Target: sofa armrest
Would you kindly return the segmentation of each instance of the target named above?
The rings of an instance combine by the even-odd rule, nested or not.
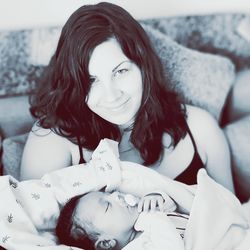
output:
[[[10,175],[19,180],[20,176],[20,167],[24,146],[28,136],[28,133],[16,136],[7,138],[8,139],[3,140],[3,152],[2,156],[3,172],[4,175]]]
[[[250,115],[249,115],[228,125],[224,128],[224,131],[228,140],[231,152],[233,172],[235,184],[236,192],[237,196],[239,197],[241,201],[247,201],[250,197],[250,156],[249,152],[250,144],[250,139],[249,135],[250,127]]]
[[[5,138],[28,132],[31,128],[34,121],[29,111],[29,104],[28,97],[27,95],[25,96],[19,96],[3,98],[0,98],[0,129],[2,137]]]

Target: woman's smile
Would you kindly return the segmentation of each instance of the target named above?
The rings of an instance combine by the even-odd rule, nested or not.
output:
[[[127,99],[124,100],[126,101],[122,100],[122,102],[115,103],[111,105],[112,104],[108,105],[104,105],[103,107],[108,110],[109,110],[114,113],[118,113],[125,110],[126,108],[127,107],[128,107],[130,99],[131,98],[127,98]]]

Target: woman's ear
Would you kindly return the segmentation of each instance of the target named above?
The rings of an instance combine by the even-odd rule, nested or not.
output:
[[[110,250],[114,249],[117,243],[115,239],[100,238],[95,242],[95,246],[96,250]]]

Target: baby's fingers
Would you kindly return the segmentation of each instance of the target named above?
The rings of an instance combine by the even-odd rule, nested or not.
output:
[[[161,212],[164,211],[164,200],[162,199],[158,199],[158,207]]]
[[[143,200],[140,200],[138,204],[138,207],[137,208],[139,213],[143,211],[142,210],[144,202]]]
[[[143,208],[141,209],[145,212],[148,212],[150,209],[150,199],[144,199]]]
[[[151,199],[150,202],[150,209],[151,211],[155,211],[156,209],[157,203],[158,203],[156,199]]]
[[[145,198],[141,200],[138,205],[138,212],[142,212],[142,211],[146,212],[149,211],[150,207],[150,200],[146,198]]]

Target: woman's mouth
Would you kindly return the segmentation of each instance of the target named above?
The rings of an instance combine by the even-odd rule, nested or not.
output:
[[[119,112],[123,110],[129,102],[130,100],[130,98],[127,99],[121,103],[117,105],[107,106],[104,108],[107,109],[113,112]]]

